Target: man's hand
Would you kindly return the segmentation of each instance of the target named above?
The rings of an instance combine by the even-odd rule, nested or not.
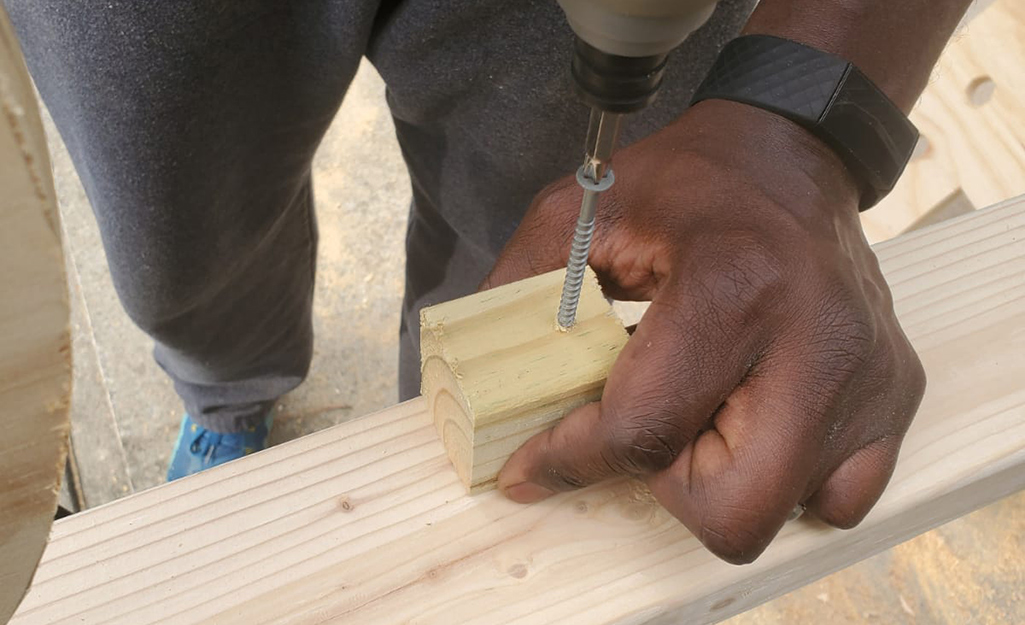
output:
[[[610,373],[601,402],[574,410],[557,426],[532,438],[513,455],[499,476],[499,487],[512,499],[525,503],[622,474],[644,479],[657,499],[719,557],[734,563],[752,562],[765,548],[798,503],[826,522],[844,529],[856,525],[876,502],[890,478],[902,439],[924,392],[924,370],[895,318],[890,293],[859,225],[857,190],[837,157],[814,137],[782,118],[739,104],[711,100],[695,107],[671,126],[616,155],[616,185],[602,196],[590,261],[610,297],[653,301]],[[484,285],[489,287],[563,267],[566,262],[582,191],[569,176],[540,193]]]

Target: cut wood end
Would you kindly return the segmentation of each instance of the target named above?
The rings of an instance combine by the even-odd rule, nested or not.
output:
[[[471,495],[494,488],[496,476],[508,457],[528,438],[552,425],[569,411],[585,403],[598,400],[611,367],[629,337],[602,294],[596,276],[588,268],[578,309],[577,324],[562,332],[555,321],[565,270],[560,270],[424,309],[421,313],[422,392],[449,457]]]

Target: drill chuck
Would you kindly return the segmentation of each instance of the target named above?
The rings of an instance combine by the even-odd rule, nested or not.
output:
[[[611,163],[623,114],[639,111],[653,102],[661,86],[668,54],[712,15],[717,0],[559,0],[577,37],[572,66],[574,82],[584,102],[591,106],[591,117],[585,147],[584,163],[578,172],[577,179],[584,191],[566,273],[557,321],[560,327],[567,330],[574,325],[584,273],[587,265],[594,229],[600,194],[611,186],[614,180]]]
[[[636,112],[652,102],[661,86],[667,55],[705,22],[714,11],[717,0],[558,0],[577,39],[572,66],[574,81],[585,103],[601,110],[614,113]]]
[[[579,95],[586,104],[594,108],[613,113],[631,113],[642,109],[654,101],[662,82],[668,54],[660,54],[638,57],[628,57],[603,52],[577,37],[571,69],[573,78]]]

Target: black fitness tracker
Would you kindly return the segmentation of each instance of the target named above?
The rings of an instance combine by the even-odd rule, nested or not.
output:
[[[905,168],[918,141],[918,130],[894,103],[853,64],[839,57],[790,40],[764,35],[751,35],[737,38],[725,46],[709,74],[696,92],[692,104],[709,99],[732,100],[767,110],[795,122],[822,140],[836,152],[862,187],[860,210],[864,211],[874,205],[892,190]]]

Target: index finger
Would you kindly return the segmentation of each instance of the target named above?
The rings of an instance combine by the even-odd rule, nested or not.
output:
[[[820,457],[831,407],[828,393],[817,393],[816,385],[807,379],[800,379],[767,363],[758,367],[731,395],[717,414],[710,428],[700,434],[668,469],[645,480],[657,500],[695,534],[709,550],[727,561],[738,564],[751,562],[764,550],[808,490]]]

